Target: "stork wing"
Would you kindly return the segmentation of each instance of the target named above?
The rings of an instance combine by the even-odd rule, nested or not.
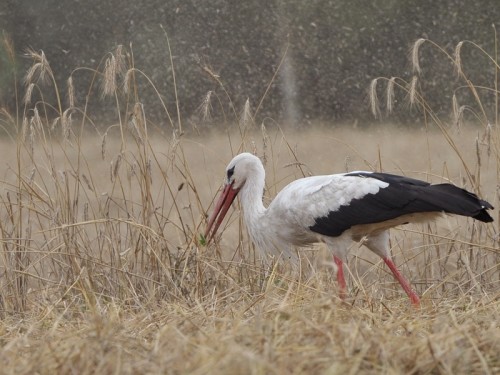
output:
[[[482,221],[488,222],[493,220],[486,210],[493,207],[487,202],[480,200],[476,195],[450,184],[442,184],[432,185],[426,182],[401,176],[382,173],[358,172],[353,173],[314,177],[298,180],[286,187],[277,197],[277,206],[283,206],[284,201],[288,201],[289,215],[294,217],[311,230],[317,233],[333,237],[338,236],[351,227],[356,225],[378,223],[409,214],[432,212],[444,212],[466,216],[470,216]]]
[[[288,225],[309,229],[314,226],[318,219],[323,217],[327,217],[330,213],[339,211],[341,207],[348,206],[354,199],[360,199],[369,194],[374,194],[378,193],[380,189],[388,186],[388,183],[375,179],[364,178],[357,176],[347,176],[344,174],[336,174],[334,175],[316,176],[299,179],[289,184],[278,194],[269,207],[273,217],[286,220]]]

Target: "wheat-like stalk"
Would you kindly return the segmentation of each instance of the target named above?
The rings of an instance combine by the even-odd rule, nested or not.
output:
[[[105,96],[112,95],[115,93],[117,86],[116,82],[117,68],[117,62],[115,57],[112,53],[106,60],[103,75],[102,95]]]
[[[452,97],[452,111],[454,122],[458,127],[458,125],[460,120],[459,105],[456,93],[454,93]]]
[[[248,127],[252,124],[254,123],[253,118],[251,113],[250,102],[249,98],[246,99],[242,112],[240,116],[240,126],[244,129]]]
[[[68,95],[69,108],[74,108],[75,106],[75,94],[73,81],[73,77],[71,76],[70,76],[67,81]]]
[[[488,158],[491,156],[492,148],[492,125],[489,123],[488,122],[486,129],[486,133],[485,135],[487,148],[487,152]]]
[[[370,84],[369,92],[370,108],[372,113],[375,118],[380,118],[380,112],[379,101],[377,91],[377,87],[378,79],[373,79]]]
[[[49,82],[49,78],[52,74],[50,67],[45,55],[44,51],[37,52],[31,49],[28,49],[25,55],[33,60],[33,64],[28,70],[24,78],[24,82],[28,85],[31,83],[38,82],[47,83]]]
[[[394,99],[394,89],[395,85],[396,77],[391,77],[387,83],[386,96],[386,108],[388,113],[392,113],[393,109]]]
[[[457,73],[459,76],[463,76],[464,74],[462,65],[461,54],[461,50],[463,45],[463,41],[460,41],[456,46],[455,50],[454,51],[454,62]]]
[[[114,56],[115,60],[115,73],[118,75],[122,76],[126,70],[127,63],[126,62],[126,56],[125,54],[123,45],[117,45],[114,52],[111,54]]]
[[[421,71],[421,69],[419,61],[419,50],[421,46],[425,41],[426,43],[426,39],[422,38],[419,38],[413,45],[411,51],[411,60],[412,68],[414,73],[419,74]]]
[[[126,94],[130,93],[130,89],[132,86],[132,81],[134,70],[133,68],[127,70],[124,76],[123,83],[123,89]]]
[[[33,91],[35,84],[32,82],[27,85],[25,94],[23,98],[23,102],[26,106],[30,104],[31,102]]]
[[[146,124],[146,120],[143,105],[142,103],[135,103],[133,110],[129,117],[129,124],[132,134],[135,138],[138,143],[142,145],[146,143],[145,142],[147,137]]]
[[[5,49],[7,52],[9,60],[13,62],[14,61],[16,60],[16,54],[13,41],[11,37],[7,34],[4,31],[2,41]]]
[[[41,128],[41,124],[39,115],[37,109],[35,108],[34,112],[34,116],[32,117],[30,122],[29,125],[28,138],[28,142],[30,153],[31,156],[34,157],[35,137],[35,127],[39,129]]]
[[[416,75],[414,76],[413,76],[411,81],[410,82],[408,90],[409,96],[409,101],[410,105],[414,105],[417,103],[418,95],[418,88],[417,90],[418,79]]]
[[[116,181],[121,164],[122,160],[122,155],[120,154],[118,154],[115,159],[111,161],[111,166],[110,164],[111,170],[110,168],[111,172],[110,177],[111,177],[111,181],[114,182]]]
[[[69,140],[69,139],[71,132],[73,120],[72,117],[73,112],[73,108],[71,107],[64,111],[62,116],[61,119],[62,132],[64,140]]]
[[[199,107],[198,111],[200,115],[202,122],[207,123],[211,121],[212,119],[212,105],[211,100],[212,102],[213,91],[209,90],[206,95],[205,95],[201,104]]]
[[[101,156],[102,160],[105,160],[106,154],[106,150],[107,138],[108,132],[107,131],[103,134],[101,142]]]

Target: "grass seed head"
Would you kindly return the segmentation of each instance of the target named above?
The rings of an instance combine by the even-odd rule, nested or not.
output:
[[[30,155],[34,156],[34,152],[35,134],[34,125],[34,120],[33,117],[31,122],[30,120],[29,131],[29,138],[28,142],[30,153]]]
[[[122,155],[120,154],[118,154],[115,161],[111,161],[111,180],[113,183],[116,179],[118,175],[118,174],[122,159]]]
[[[212,106],[211,101],[213,93],[213,91],[209,90],[205,96],[199,108],[199,111],[201,119],[203,123],[207,123],[211,121],[212,117]]]
[[[33,112],[33,120],[32,125],[33,123],[36,127],[36,131],[37,129],[40,133],[41,132],[43,128],[43,124],[37,107],[34,107]]]
[[[486,129],[486,134],[485,134],[487,149],[487,154],[489,158],[491,155],[491,139],[492,127],[491,123],[488,123]]]
[[[251,113],[250,102],[248,97],[244,105],[242,113],[240,117],[240,127],[241,125],[244,129],[252,124],[253,124],[253,118]]]
[[[28,70],[24,78],[24,81],[27,85],[33,82],[39,82],[46,83],[50,82],[48,77],[52,74],[51,71],[50,66],[43,51],[37,52],[31,49],[28,49],[25,55],[33,60],[33,64]]]
[[[84,205],[83,220],[85,221],[89,221],[89,206],[88,202],[85,202]]]
[[[134,72],[134,68],[131,68],[127,70],[124,76],[123,83],[123,89],[126,94],[130,93],[130,91],[132,87],[132,81]]]
[[[103,74],[102,97],[112,95],[116,92],[117,88],[117,76],[123,76],[124,72],[126,71],[124,82],[123,86],[125,91],[128,92],[129,88],[129,82],[130,78],[129,73],[132,69],[126,70],[126,64],[125,56],[123,52],[123,45],[118,45],[113,53],[110,53],[108,58],[106,59]]]
[[[394,99],[394,89],[396,77],[391,77],[389,81],[388,82],[386,92],[386,108],[388,113],[392,113],[393,109]]]
[[[82,178],[86,185],[89,190],[93,192],[94,190],[87,176],[84,173],[80,176],[82,176]]]
[[[457,126],[459,119],[459,106],[457,97],[455,92],[452,97],[452,111],[454,122]]]
[[[35,86],[36,85],[32,82],[27,85],[25,94],[23,98],[23,102],[25,105],[29,105],[31,102],[33,90]]]
[[[4,32],[3,33],[3,44],[9,58],[10,62],[15,62],[16,58],[16,52],[15,54],[14,44],[12,39],[9,35]]]
[[[102,160],[105,160],[106,152],[106,144],[108,132],[106,131],[102,137],[101,146],[101,156]]]
[[[75,107],[75,94],[74,89],[73,80],[72,76],[70,76],[67,81],[68,93],[68,99],[70,109]]]
[[[136,116],[135,113],[131,113],[133,114],[130,114],[128,123],[130,132],[138,144],[144,144],[144,141],[142,136],[142,132],[139,125],[140,121]]]
[[[61,120],[61,117],[58,116],[53,119],[50,127],[50,131],[52,132],[56,129],[59,124]]]
[[[381,118],[379,102],[377,91],[377,88],[378,78],[376,78],[371,81],[369,89],[369,93],[370,107],[372,113],[375,118]]]
[[[122,76],[123,74],[126,70],[126,55],[124,54],[124,50],[123,45],[118,45],[115,50],[113,56],[114,54],[115,60],[115,70],[116,74]]]
[[[103,75],[102,95],[103,97],[114,94],[117,88],[116,81],[117,67],[117,63],[114,55],[112,53],[106,60]]]
[[[408,91],[409,93],[409,99],[410,105],[415,105],[417,101],[418,96],[417,87],[418,79],[416,75],[414,75],[410,83]]]
[[[267,154],[270,141],[270,139],[265,125],[263,121],[261,124],[262,144],[262,148],[263,150],[261,159],[265,167],[267,164]]]
[[[463,41],[460,41],[457,45],[454,51],[454,63],[456,71],[459,76],[463,76],[464,74],[462,65],[461,54],[461,49],[463,45]]]
[[[26,141],[29,127],[29,123],[28,116],[24,116],[22,121],[21,134],[21,138],[23,142]]]
[[[64,111],[62,116],[61,119],[62,131],[64,140],[68,140],[70,136],[72,125],[72,108],[69,108]]]
[[[418,74],[421,72],[421,68],[419,62],[419,52],[420,46],[427,40],[423,38],[421,38],[416,41],[412,47],[411,52],[411,62],[413,70],[414,73]]]

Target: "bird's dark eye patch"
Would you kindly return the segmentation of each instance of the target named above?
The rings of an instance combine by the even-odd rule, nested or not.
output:
[[[234,171],[235,167],[233,165],[233,167],[227,170],[227,176],[228,180],[230,180],[234,173]]]

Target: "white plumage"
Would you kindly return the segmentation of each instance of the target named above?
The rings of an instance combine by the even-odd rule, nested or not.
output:
[[[283,189],[266,209],[262,202],[265,179],[265,170],[259,158],[249,153],[243,153],[233,158],[226,170],[227,180],[222,193],[209,220],[205,234],[209,238],[215,234],[235,197],[239,194],[245,222],[251,239],[261,251],[279,254],[291,254],[294,248],[308,245],[317,242],[325,242],[332,252],[338,268],[337,277],[339,283],[341,296],[345,295],[346,285],[342,269],[351,241],[362,241],[371,250],[382,257],[415,305],[419,304],[419,298],[393,263],[390,253],[388,229],[404,223],[435,219],[444,212],[472,217],[485,222],[494,221],[485,210],[493,207],[473,194],[450,184],[431,185],[425,182],[391,174],[364,172],[356,172],[303,178],[292,182]]]

